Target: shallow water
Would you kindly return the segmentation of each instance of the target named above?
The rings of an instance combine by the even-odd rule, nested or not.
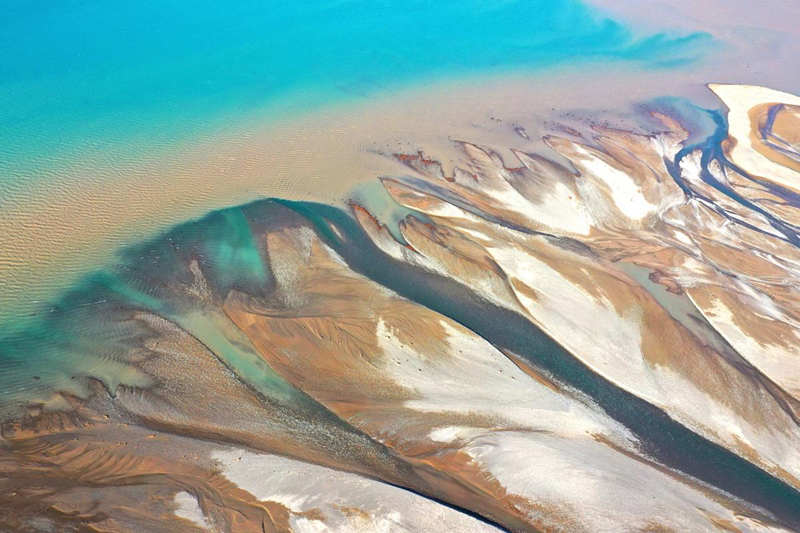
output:
[[[615,80],[646,72],[673,72],[681,72],[717,48],[717,42],[701,30],[660,28],[641,30],[583,3],[570,0],[539,0],[526,2],[407,4],[400,10],[385,2],[313,2],[300,7],[244,2],[230,4],[166,2],[157,6],[109,5],[96,2],[71,2],[40,8],[19,1],[10,5],[0,33],[0,47],[9,52],[0,66],[0,272],[0,324],[34,312],[89,271],[112,259],[116,250],[209,210],[268,196],[340,202],[349,188],[388,170],[372,153],[433,137],[438,143],[504,111],[506,120],[518,119],[525,112],[551,110],[543,96],[562,94],[561,88],[540,86],[536,72],[616,66]],[[556,99],[551,105],[584,107],[586,96]],[[405,95],[429,88],[437,101]],[[500,80],[485,91],[476,88],[489,79]],[[535,76],[521,85],[507,76]],[[582,75],[562,83],[583,85]],[[533,86],[543,94],[527,94]],[[392,110],[408,106],[412,113]]]
[[[511,69],[536,69],[565,62],[603,61],[634,61],[650,67],[685,62],[698,56],[698,47],[711,39],[706,35],[643,35],[575,0],[546,0],[506,2],[410,2],[318,1],[295,4],[241,1],[227,3],[171,1],[150,5],[134,3],[64,2],[43,7],[25,2],[10,2],[0,32],[0,48],[6,52],[0,67],[0,144],[3,153],[0,177],[1,191],[16,190],[40,168],[51,169],[75,157],[102,157],[158,150],[190,135],[266,106],[277,116],[343,99],[362,99],[388,88],[443,77]]]
[[[793,36],[777,19],[744,29],[738,20],[690,18],[681,0],[662,22],[621,4],[608,13],[575,0],[409,3],[316,0],[305,5],[168,1],[153,5],[70,2],[45,7],[12,2],[0,29],[0,216],[0,459],[10,465],[0,490],[0,528],[25,528],[47,519],[51,529],[123,523],[133,530],[188,527],[167,501],[192,509],[195,524],[242,531],[299,528],[304,523],[367,530],[403,522],[414,509],[332,497],[324,511],[309,507],[305,486],[274,495],[241,473],[279,456],[314,465],[323,486],[326,470],[413,492],[455,523],[515,530],[562,528],[800,528],[800,390],[798,293],[798,192],[762,171],[764,160],[793,169],[798,149],[772,131],[783,104],[756,100],[744,85],[716,101],[703,84],[737,76],[738,62],[765,59],[737,81],[800,82],[795,73],[780,73]],[[727,111],[748,113],[750,131],[730,132]],[[786,164],[762,138],[779,139]],[[749,145],[760,157],[731,151]]]

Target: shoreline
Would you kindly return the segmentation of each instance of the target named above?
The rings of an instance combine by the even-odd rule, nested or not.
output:
[[[0,297],[0,324],[20,313],[33,312],[36,306],[23,304],[25,300],[47,301],[80,276],[112,260],[118,250],[164,231],[174,224],[200,217],[208,211],[267,197],[333,202],[343,206],[355,186],[404,169],[384,153],[426,151],[455,156],[451,140],[467,140],[503,149],[512,148],[527,151],[548,151],[539,140],[542,123],[580,121],[608,114],[618,122],[627,117],[635,126],[635,104],[673,91],[699,98],[707,90],[695,83],[676,76],[672,90],[661,87],[661,73],[640,74],[632,67],[619,66],[619,76],[605,82],[605,90],[598,90],[593,68],[561,67],[534,74],[453,80],[384,94],[365,102],[338,103],[285,120],[271,121],[268,107],[208,136],[180,146],[166,157],[145,157],[133,166],[88,167],[75,164],[56,180],[40,183],[17,197],[8,199],[0,223],[1,278],[8,282]],[[641,80],[633,94],[623,88],[633,86],[633,79]],[[524,128],[527,139],[518,134],[517,126]]]

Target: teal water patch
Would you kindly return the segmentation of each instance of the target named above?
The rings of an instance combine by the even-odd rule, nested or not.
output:
[[[120,154],[145,149],[152,151],[223,123],[225,119],[263,108],[275,116],[309,109],[328,102],[369,97],[382,90],[414,82],[493,71],[535,69],[551,65],[594,60],[634,61],[648,68],[671,67],[696,59],[710,39],[707,34],[637,36],[633,30],[574,0],[461,0],[392,2],[377,0],[311,0],[307,2],[260,2],[244,0],[225,2],[172,0],[150,3],[73,0],[43,3],[13,0],[5,3],[0,28],[0,190],[37,174],[36,170],[89,154]]]
[[[687,146],[695,147],[708,139],[719,134],[720,126],[720,119],[725,126],[725,133],[727,137],[727,126],[723,113],[719,110],[705,109],[686,99],[678,97],[664,96],[655,99],[644,104],[643,108],[650,113],[655,112],[674,118],[688,132],[688,137],[683,143]]]
[[[237,290],[258,297],[268,294],[274,286],[265,244],[258,242],[251,224],[257,224],[260,232],[273,220],[268,202],[265,216],[255,217],[247,212],[257,208],[252,205],[219,210],[197,220],[187,222],[149,241],[123,250],[115,264],[87,276],[49,306],[34,314],[3,323],[0,329],[0,418],[18,414],[28,405],[63,408],[62,395],[87,397],[91,379],[99,382],[113,395],[118,386],[147,387],[155,377],[146,375],[137,368],[136,361],[146,352],[145,341],[155,334],[139,318],[140,313],[163,318],[201,342],[240,378],[264,396],[280,402],[304,402],[308,399],[279,377],[258,354],[244,334],[222,312],[223,302],[230,291]]]

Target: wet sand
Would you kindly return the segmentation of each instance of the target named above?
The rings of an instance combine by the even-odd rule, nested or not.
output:
[[[410,147],[372,155],[393,170],[361,194],[365,205],[265,200],[214,212],[126,250],[116,263],[78,284],[30,330],[4,342],[4,459],[7,497],[0,504],[0,524],[32,523],[46,517],[64,526],[86,523],[149,529],[300,530],[307,525],[413,523],[413,510],[424,504],[444,513],[442,519],[469,530],[497,525],[512,530],[652,528],[796,529],[800,476],[796,353],[792,341],[800,330],[796,289],[798,256],[792,192],[760,185],[762,159],[749,160],[754,176],[742,171],[738,151],[726,150],[738,137],[752,138],[774,160],[771,136],[784,136],[794,114],[765,129],[762,119],[783,109],[757,99],[721,112],[663,104],[631,113],[584,112],[531,126],[494,120],[484,135],[514,139],[504,150],[451,138],[438,149]],[[318,475],[322,490],[341,482],[366,491],[330,495],[337,505],[326,505],[292,482],[277,490],[246,475],[250,468],[286,468]],[[401,487],[415,495],[389,490],[391,513],[366,496],[385,486]],[[134,513],[128,504],[133,479],[146,506]],[[692,132],[692,115],[708,116],[714,126]],[[739,116],[736,131],[728,131],[725,113]],[[88,492],[101,506],[86,506]]]

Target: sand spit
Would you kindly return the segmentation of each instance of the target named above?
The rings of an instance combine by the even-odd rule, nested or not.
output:
[[[800,161],[790,159],[792,151],[791,139],[785,142],[788,153],[784,159],[779,159],[780,152],[769,145],[768,136],[774,135],[772,129],[773,124],[766,124],[770,110],[787,106],[800,106],[800,97],[790,94],[762,87],[752,86],[710,84],[710,89],[724,102],[728,109],[729,141],[726,152],[731,160],[753,177],[772,182],[796,193],[800,192]],[[796,132],[800,124],[795,113],[787,113],[785,128],[790,132]],[[796,148],[793,155],[800,156]],[[781,140],[779,132],[777,139]]]

